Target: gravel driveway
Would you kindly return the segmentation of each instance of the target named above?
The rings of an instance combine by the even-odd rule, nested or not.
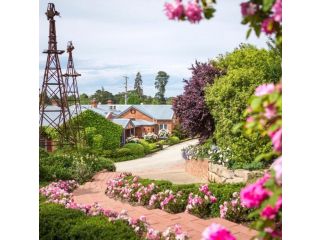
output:
[[[122,162],[116,163],[117,172],[131,172],[134,174],[144,178],[157,179],[169,180],[175,183],[198,183],[204,181],[186,173],[184,167],[184,163],[185,161],[182,157],[181,153],[181,149],[189,145],[193,145],[198,143],[198,139],[192,139],[192,140],[171,146],[163,150],[159,151],[155,153],[142,158],[129,161]]]

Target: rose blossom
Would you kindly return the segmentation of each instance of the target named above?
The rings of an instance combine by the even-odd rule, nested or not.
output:
[[[265,111],[264,116],[268,119],[270,119],[274,117],[275,115],[276,117],[277,111],[274,105],[272,104],[271,104],[269,105],[266,107],[265,106]]]
[[[190,22],[193,23],[199,22],[202,18],[201,14],[202,12],[202,10],[199,4],[195,2],[194,3],[190,2],[189,1],[186,9],[185,14]]]
[[[282,0],[276,0],[275,4],[273,5],[272,10],[274,13],[273,17],[274,21],[281,23],[282,21]]]
[[[184,7],[181,1],[182,0],[175,0],[175,2],[174,4],[170,3],[165,3],[165,9],[167,17],[171,20],[178,19],[179,19],[183,16],[184,12]]]
[[[261,96],[272,93],[275,89],[275,85],[272,83],[268,84],[263,84],[257,87],[255,91],[255,95],[257,96]]]
[[[271,166],[275,171],[275,175],[276,181],[278,184],[282,184],[282,156],[278,157],[280,158],[277,158]]]
[[[282,128],[277,129],[276,131],[270,132],[268,134],[271,139],[273,146],[274,150],[278,152],[282,152]]]
[[[265,174],[265,176],[257,181],[256,183],[252,184],[251,184],[247,186],[241,190],[240,195],[242,205],[243,205],[248,208],[253,208],[258,207],[261,203],[263,201],[267,198],[270,194],[269,190],[265,189],[263,185],[264,185],[266,181],[270,178],[270,174]]]
[[[236,238],[225,228],[218,224],[213,223],[202,232],[202,240],[236,240]]]
[[[251,2],[244,2],[240,4],[241,8],[241,12],[244,17],[247,16],[251,16],[255,14],[257,10],[257,5]]]
[[[264,32],[268,35],[272,34],[274,31],[274,20],[271,16],[270,18],[267,18],[263,20],[261,27],[262,32]]]

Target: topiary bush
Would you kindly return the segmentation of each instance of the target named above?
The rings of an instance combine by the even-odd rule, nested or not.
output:
[[[67,209],[60,205],[55,204],[41,203],[39,211],[39,234],[41,240],[64,239],[62,240],[68,239],[72,240],[81,239],[102,239],[111,240],[116,239],[120,240],[125,239],[133,239],[131,240],[139,239],[133,230],[125,223],[121,221],[109,222],[106,217],[98,216],[87,216],[81,211],[73,209]]]
[[[142,157],[146,154],[144,152],[144,148],[141,144],[135,143],[128,143],[123,146],[123,147],[129,149],[131,154],[132,155],[136,157]]]
[[[169,137],[167,141],[169,145],[173,145],[179,143],[180,141],[180,139],[176,136],[172,136],[170,137]]]
[[[149,142],[143,139],[140,139],[139,142],[144,148],[144,152],[145,154],[149,154],[152,149],[151,148],[151,144],[149,144]]]
[[[127,156],[131,156],[133,155],[131,149],[127,148],[128,147],[124,147],[122,148],[116,149],[114,153],[113,152],[113,157],[115,158],[119,158]]]
[[[112,122],[101,115],[90,110],[85,110],[75,117],[71,119],[68,124],[75,127],[77,123],[84,129],[86,130],[86,141],[89,146],[94,148],[106,150],[108,149],[113,150],[120,147],[120,140],[122,135],[122,131],[123,131],[122,127]]]
[[[226,70],[227,74],[215,80],[215,83],[207,87],[205,94],[206,102],[215,121],[215,130],[213,136],[215,142],[220,149],[226,149],[230,148],[232,158],[229,160],[235,163],[249,163],[254,161],[255,157],[263,153],[271,152],[271,143],[267,137],[261,137],[258,133],[253,134],[249,137],[240,132],[233,132],[234,126],[240,122],[245,121],[243,114],[247,106],[248,100],[254,92],[256,87],[264,83],[280,81],[281,73],[281,58],[275,52],[257,48],[249,45],[242,45],[239,49],[218,58],[217,65]]]

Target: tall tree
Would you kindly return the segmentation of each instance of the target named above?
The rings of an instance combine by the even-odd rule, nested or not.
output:
[[[223,72],[215,67],[208,63],[201,63],[197,62],[191,67],[192,73],[192,77],[188,80],[184,80],[185,84],[184,91],[182,95],[177,96],[173,102],[173,109],[176,115],[180,120],[182,129],[191,137],[198,136],[200,137],[200,141],[202,142],[211,137],[214,130],[214,120],[210,113],[210,111],[205,102],[205,88],[208,84],[212,84],[216,78],[223,74]]]
[[[91,97],[91,99],[95,98],[97,101],[103,104],[106,104],[109,99],[113,100],[114,102],[114,98],[113,94],[107,91],[106,92],[102,86],[101,89],[102,90],[97,90]]]
[[[134,89],[140,98],[142,98],[143,94],[142,83],[142,77],[140,73],[141,72],[138,72],[135,79],[134,85]]]
[[[170,77],[167,73],[163,71],[159,71],[158,74],[155,79],[155,87],[158,91],[155,96],[159,101],[160,104],[165,104],[166,102],[164,95],[165,95],[165,88],[168,82],[169,77]]]

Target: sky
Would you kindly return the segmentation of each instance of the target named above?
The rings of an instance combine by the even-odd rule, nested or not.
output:
[[[61,18],[56,17],[56,25],[58,49],[65,50],[68,41],[72,41],[75,48],[73,53],[75,68],[82,76],[78,78],[78,87],[80,93],[92,94],[101,87],[114,94],[124,91],[124,76],[128,75],[128,90],[133,89],[134,81],[137,71],[141,73],[142,77],[144,94],[154,96],[155,92],[154,81],[158,71],[166,71],[170,77],[166,89],[166,97],[176,96],[183,93],[183,79],[189,79],[191,75],[190,67],[196,61],[205,62],[219,55],[231,51],[242,43],[251,43],[260,48],[266,47],[266,39],[263,35],[258,39],[253,33],[247,41],[246,34],[248,27],[241,24],[240,4],[242,0],[220,0],[216,6],[217,11],[213,19],[201,21],[198,25],[185,22],[169,21],[163,11],[165,2],[174,2],[172,0],[69,0],[54,0],[56,10],[60,12]],[[41,51],[47,49],[49,24],[45,15],[48,1],[40,1],[39,8],[39,60],[39,87],[42,83],[46,57]],[[67,54],[63,53],[60,57],[61,66],[64,74],[66,68]]]

